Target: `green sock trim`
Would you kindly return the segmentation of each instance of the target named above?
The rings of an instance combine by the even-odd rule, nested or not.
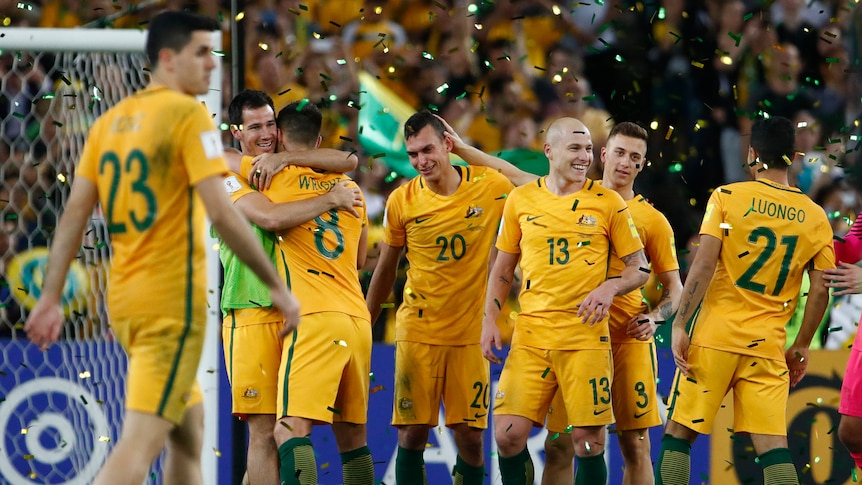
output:
[[[788,448],[775,448],[758,456],[758,461],[763,468],[773,465],[783,463],[792,463],[792,459]]]
[[[788,448],[775,448],[764,453],[758,457],[758,461],[763,468],[764,485],[799,485],[798,477],[790,452]]]
[[[585,457],[576,456],[577,468],[574,485],[602,484],[606,484],[608,479],[608,473],[606,464],[604,458],[604,451],[598,454]]]
[[[424,458],[424,450],[416,450],[404,448],[399,445],[396,457],[396,483],[400,485],[423,485],[426,483]]]
[[[344,464],[350,461],[355,458],[365,455],[371,455],[370,450],[367,445],[347,452],[340,453],[341,462]]]
[[[484,466],[473,466],[464,461],[460,455],[457,455],[456,462],[452,474],[453,478],[453,485],[482,485],[485,475],[485,471]]]
[[[369,449],[366,445],[357,449],[340,454],[342,463],[343,485],[365,485],[374,483],[374,469],[372,457]]]
[[[498,454],[498,458],[502,480],[504,485],[528,485],[533,483],[534,479],[534,473],[533,464],[528,449],[525,447],[521,452],[511,457],[505,457]]]
[[[669,450],[682,452],[686,454],[690,455],[691,449],[691,444],[688,440],[681,438],[677,438],[671,435],[665,434],[661,440],[663,450]]]
[[[310,438],[306,437],[301,438],[292,438],[280,445],[278,450],[281,462],[279,475],[282,485],[317,485],[317,469],[315,457]]]

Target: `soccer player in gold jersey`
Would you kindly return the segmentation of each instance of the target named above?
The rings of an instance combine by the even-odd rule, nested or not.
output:
[[[283,341],[278,335],[281,326],[277,309],[272,308],[265,287],[225,244],[219,249],[224,271],[221,304],[223,315],[222,333],[226,368],[232,392],[232,412],[248,423],[248,447],[245,483],[256,484],[278,483],[278,452],[273,436],[276,410],[278,377]],[[266,93],[256,90],[244,90],[235,96],[227,109],[232,135],[240,142],[241,154],[226,152],[228,164],[235,173],[225,178],[225,189],[241,212],[248,217],[259,240],[282,274],[286,274],[276,235],[333,209],[353,210],[353,205],[363,204],[357,189],[350,189],[340,182],[321,195],[300,201],[277,204],[250,186],[239,173],[242,159],[273,154],[274,161],[306,164],[338,172],[351,170],[356,167],[357,156],[335,150],[318,149],[274,152],[280,140],[272,100]],[[261,184],[268,183],[253,171],[254,181]]]
[[[747,159],[754,180],[718,187],[710,197],[701,226],[699,247],[685,284],[679,310],[672,327],[672,349],[677,369],[670,398],[667,424],[655,476],[657,485],[688,484],[690,477],[690,447],[699,434],[709,433],[722,400],[731,389],[734,394],[734,432],[750,434],[767,485],[799,483],[787,444],[785,412],[789,389],[802,379],[807,369],[810,342],[821,320],[828,301],[828,289],[822,284],[811,284],[800,333],[785,352],[785,325],[795,309],[804,271],[808,271],[811,282],[821,281],[823,271],[835,266],[831,227],[823,210],[797,188],[788,186],[787,170],[794,157],[794,128],[788,118],[776,117],[757,120],[752,127]]]
[[[523,282],[519,297],[521,305],[510,350],[495,398],[495,438],[498,446],[500,469],[504,484],[528,484],[533,482],[533,467],[526,444],[531,427],[542,425],[557,388],[561,390],[579,470],[576,483],[606,483],[607,471],[603,457],[605,442],[604,426],[614,421],[611,406],[612,367],[608,315],[615,296],[626,294],[646,283],[648,271],[640,238],[622,196],[586,178],[587,170],[592,161],[592,142],[588,129],[575,118],[560,118],[548,128],[544,150],[551,166],[549,175],[513,189],[507,200],[497,244],[498,254],[489,278],[482,332],[482,349],[488,360],[499,360],[493,349],[502,347],[496,322],[502,302],[511,288],[515,266],[520,264]],[[618,278],[607,279],[612,246],[624,265]]]
[[[205,208],[218,232],[270,289],[272,304],[284,314],[284,333],[294,330],[299,319],[298,307],[249,228],[223,190],[223,176],[227,173],[220,137],[207,112],[193,96],[208,92],[210,71],[215,67],[211,32],[220,28],[216,21],[183,12],[166,12],[151,19],[145,47],[152,70],[150,86],[112,107],[92,127],[73,181],[71,194],[53,241],[41,298],[25,325],[30,340],[44,348],[57,339],[63,321],[58,304],[66,271],[77,252],[84,229],[97,201],[104,209],[111,238],[112,258],[107,300],[113,333],[129,354],[125,417],[122,435],[94,484],[142,484],[150,466],[167,442],[166,480],[173,483],[202,484],[200,461],[203,426],[202,395],[196,381],[206,322],[206,273],[203,217]]]
[[[396,460],[396,482],[402,485],[421,485],[425,480],[423,455],[431,427],[437,426],[441,397],[446,411],[446,426],[452,429],[458,452],[454,473],[456,483],[478,485],[484,482],[483,431],[487,426],[490,398],[490,367],[483,358],[479,344],[483,294],[486,286],[489,257],[507,194],[513,185],[496,171],[481,167],[452,166],[449,156],[453,149],[452,139],[446,138],[444,124],[428,111],[413,114],[405,123],[404,134],[408,157],[419,175],[395,190],[388,198],[379,259],[365,300],[374,322],[393,287],[398,260],[405,249],[409,263],[403,301],[396,314],[395,396],[392,422],[398,429],[399,445]]]
[[[366,442],[371,344],[371,325],[359,281],[358,268],[363,264],[366,253],[367,221],[364,206],[357,206],[358,218],[346,211],[331,210],[279,234],[289,284],[302,305],[302,326],[306,330],[288,335],[284,343],[278,375],[276,414],[279,419],[273,433],[281,461],[280,478],[285,485],[317,484],[317,467],[309,435],[314,424],[331,423],[341,457],[344,483],[373,485],[374,481],[373,461]],[[307,167],[291,166],[276,173],[265,195],[275,203],[295,203],[324,194],[345,180],[352,191],[359,188],[341,173],[321,172]],[[291,103],[281,110],[277,120],[286,152],[315,149],[319,146],[322,117],[315,105],[306,100]],[[241,167],[241,174],[246,177],[253,172],[251,159],[245,157]]]
[[[655,346],[652,338],[658,321],[667,321],[675,309],[682,291],[672,229],[666,218],[633,190],[634,180],[646,164],[647,132],[632,122],[621,122],[610,131],[606,147],[601,150],[603,175],[602,186],[616,191],[626,201],[652,267],[662,285],[662,295],[652,311],[648,311],[639,289],[615,298],[610,311],[610,334],[614,369],[611,393],[621,451],[625,462],[623,484],[650,484],[653,480],[649,438],[645,428],[661,424],[656,401],[656,367]],[[562,395],[558,390],[552,403],[547,422],[549,432],[545,445],[545,465],[541,482],[547,485],[572,481],[574,448],[571,440],[564,436],[568,422]],[[523,171],[503,160],[490,156],[472,158],[476,163],[496,168],[517,184],[534,183],[538,176]],[[624,266],[614,251],[608,276],[617,278]],[[447,124],[447,135],[452,137],[456,146],[464,143]]]

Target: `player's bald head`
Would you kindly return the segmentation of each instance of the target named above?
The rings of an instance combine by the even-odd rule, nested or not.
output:
[[[589,137],[591,137],[589,130],[580,120],[568,117],[564,117],[556,120],[548,127],[546,134],[546,144],[553,145],[563,139],[575,133],[581,134],[581,133],[585,134]]]

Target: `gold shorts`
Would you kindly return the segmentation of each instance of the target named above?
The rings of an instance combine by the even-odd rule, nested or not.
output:
[[[657,400],[656,377],[657,361],[654,343],[639,343],[612,344],[612,352],[614,372],[611,390],[613,411],[616,420],[615,429],[622,431],[642,429],[660,425],[661,421]],[[550,432],[563,432],[568,424],[561,392],[558,388],[551,405],[552,412],[548,414],[547,427]]]
[[[726,394],[733,389],[734,431],[768,435],[787,436],[786,409],[789,390],[789,376],[785,361],[767,359],[696,346],[690,346],[688,361],[693,377],[682,376],[678,370],[675,375],[669,403],[668,418],[701,434],[710,434],[716,414]]]
[[[546,350],[525,346],[514,346],[510,351],[505,363],[495,397],[494,413],[504,415],[518,415],[531,420],[538,426],[545,422],[546,415],[553,419],[554,410],[550,407],[555,393],[561,388],[563,405],[560,409],[567,415],[559,431],[565,431],[570,426],[579,427],[613,424],[612,397],[611,390],[613,373],[610,350]]]
[[[278,378],[277,407],[277,417],[291,416],[309,419],[318,424],[323,423],[341,422],[364,424],[367,420],[372,340],[370,321],[339,312],[320,312],[302,316],[298,330],[285,338]]]
[[[232,401],[232,414],[243,418],[250,414],[276,414],[278,378],[283,342],[278,333],[284,324],[280,314],[275,315],[276,320],[266,323],[245,324],[250,320],[258,321],[261,311],[257,309],[230,310],[223,322],[222,333],[226,370],[231,387]],[[263,310],[268,314],[271,310]]]
[[[180,424],[187,408],[203,402],[203,397],[196,376],[200,361],[205,331],[205,322],[187,323],[180,319],[165,317],[138,317],[123,319],[114,319],[111,324],[114,336],[128,354],[128,367],[126,383],[126,409],[159,416],[175,424]]]
[[[446,412],[446,426],[465,422],[471,427],[487,429],[490,400],[490,365],[483,356],[479,344],[460,346],[435,345],[416,342],[396,341],[395,386],[392,420],[392,425],[437,425],[441,398]]]

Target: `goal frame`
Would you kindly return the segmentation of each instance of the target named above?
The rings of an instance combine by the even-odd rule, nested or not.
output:
[[[204,483],[219,484],[218,463],[220,376],[223,365],[219,354],[221,325],[220,304],[221,269],[218,251],[213,249],[218,243],[208,231],[202,231],[206,234],[207,260],[207,328],[200,365],[197,373],[197,377],[204,395],[205,428],[201,460]],[[29,28],[0,27],[0,51],[83,52],[144,53],[147,30],[137,29]],[[208,94],[198,97],[211,113],[216,126],[220,126],[222,107],[222,56],[215,55],[216,66],[211,77]],[[222,34],[219,30],[213,33],[213,46],[220,46]]]

